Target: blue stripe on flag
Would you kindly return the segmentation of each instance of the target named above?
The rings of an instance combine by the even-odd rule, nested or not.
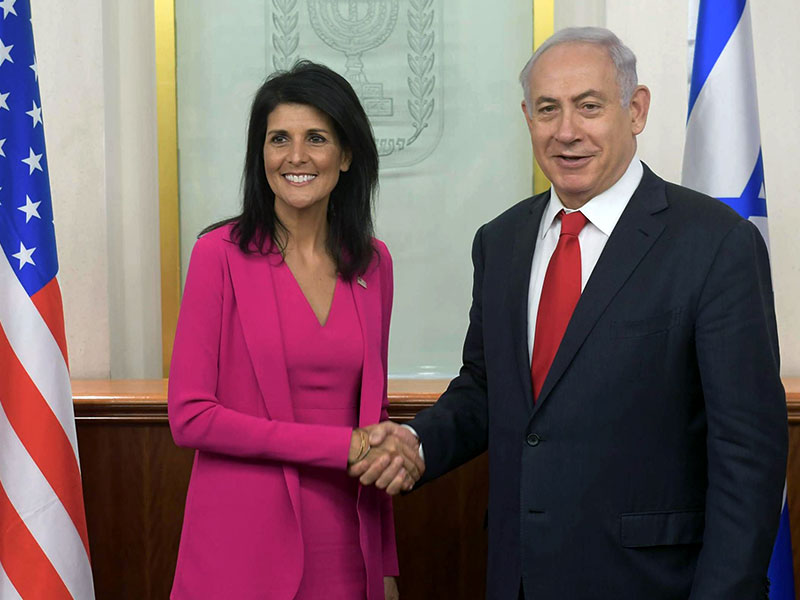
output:
[[[763,164],[761,151],[759,151],[759,155],[752,173],[742,193],[741,197],[725,198],[718,198],[727,204],[745,219],[755,216],[766,217],[767,213],[766,201],[765,197],[759,197],[764,184]]]
[[[713,67],[736,27],[744,10],[746,0],[701,0],[698,15],[697,32],[693,63],[688,114],[690,114],[698,96]]]
[[[768,575],[770,582],[770,591],[769,596],[770,600],[795,600],[795,589],[793,577],[792,552],[790,530],[788,503],[785,503],[781,516],[779,528],[768,570]]]

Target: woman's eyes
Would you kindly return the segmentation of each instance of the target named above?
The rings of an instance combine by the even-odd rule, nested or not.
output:
[[[312,144],[318,145],[327,142],[327,139],[322,135],[314,133],[316,134],[311,134],[307,137],[307,141]],[[277,145],[287,143],[289,140],[288,136],[281,134],[276,134],[270,137],[270,142]]]

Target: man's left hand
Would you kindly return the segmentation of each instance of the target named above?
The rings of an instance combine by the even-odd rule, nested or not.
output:
[[[385,600],[399,600],[399,592],[396,581],[396,577],[389,576],[383,578],[384,584],[384,590]]]

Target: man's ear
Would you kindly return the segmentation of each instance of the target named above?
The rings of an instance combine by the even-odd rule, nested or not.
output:
[[[532,131],[532,119],[528,111],[528,108],[524,99],[521,103],[521,108],[526,120],[527,125],[529,129],[529,131]]]
[[[631,119],[632,134],[637,135],[642,132],[645,127],[649,110],[651,96],[648,88],[643,85],[639,85],[634,91],[630,101],[629,108]]]

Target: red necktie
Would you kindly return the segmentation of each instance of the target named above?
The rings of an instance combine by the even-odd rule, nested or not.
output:
[[[562,210],[559,214],[561,218],[561,233],[556,247],[547,267],[538,308],[534,340],[531,373],[535,403],[567,327],[569,321],[581,294],[581,255],[578,235],[588,221],[584,215],[578,211],[567,214]]]

